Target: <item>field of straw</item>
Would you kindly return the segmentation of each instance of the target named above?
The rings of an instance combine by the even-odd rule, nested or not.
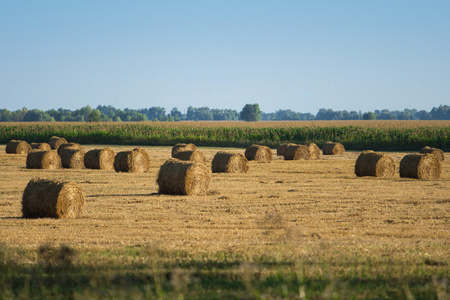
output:
[[[400,159],[408,153],[390,152],[396,164],[396,174],[391,178],[358,177],[354,174],[355,162],[361,152],[347,151],[342,156],[323,156],[318,160],[285,161],[274,154],[274,160],[267,163],[250,161],[248,173],[213,173],[207,195],[201,196],[159,195],[156,180],[159,168],[171,155],[171,147],[140,146],[150,155],[150,170],[146,173],[121,173],[110,170],[72,169],[44,170],[26,169],[26,155],[14,155],[5,153],[5,145],[0,145],[0,268],[8,262],[17,267],[8,269],[9,275],[0,275],[0,298],[10,295],[26,297],[32,290],[39,295],[67,296],[64,283],[58,289],[46,281],[51,274],[31,285],[25,270],[35,270],[32,266],[41,266],[47,249],[69,250],[76,254],[70,262],[86,281],[74,279],[79,289],[68,287],[70,297],[91,298],[102,297],[119,298],[123,295],[155,298],[287,298],[291,299],[344,298],[441,298],[449,296],[450,257],[450,154],[446,153],[439,180],[425,181],[400,178],[398,171]],[[30,180],[37,177],[73,181],[84,191],[85,203],[83,215],[76,219],[22,219],[21,202],[23,191]],[[244,155],[245,149],[198,147],[206,156],[208,169],[216,152],[224,150]],[[134,146],[110,146],[116,152],[132,150]],[[165,270],[165,276],[157,277],[154,269]],[[85,152],[102,146],[85,145]],[[89,274],[78,270],[91,265]],[[107,265],[119,266],[113,272]],[[88,275],[97,270],[97,275]]]

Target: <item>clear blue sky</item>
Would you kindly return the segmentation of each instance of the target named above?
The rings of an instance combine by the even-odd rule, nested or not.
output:
[[[189,106],[200,107],[240,109],[247,103],[258,103],[265,113],[282,109],[315,113],[320,109],[372,111],[376,109],[401,110],[411,108],[430,110],[434,106],[450,103],[450,1],[416,0],[313,0],[272,0],[216,0],[192,1],[160,0],[137,1],[53,0],[0,0],[0,109],[38,109],[65,108],[73,110],[84,106],[111,105],[117,108],[146,108],[154,106],[184,110]]]

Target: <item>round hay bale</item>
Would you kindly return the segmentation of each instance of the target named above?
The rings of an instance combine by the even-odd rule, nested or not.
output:
[[[54,136],[49,139],[49,144],[53,150],[54,149],[57,150],[61,144],[68,143],[66,139],[65,138],[61,138],[56,136]]]
[[[66,149],[67,148],[75,149],[79,150],[82,149],[81,145],[77,143],[61,143],[57,149],[58,154],[60,154],[62,150]]]
[[[47,151],[43,150],[33,150],[27,155],[26,166],[27,169],[61,169],[61,159],[56,150],[51,150]]]
[[[159,193],[164,194],[187,195],[204,195],[208,189],[211,178],[211,170],[202,163],[181,161],[176,159],[169,159],[161,166],[158,174],[157,181],[159,188]]]
[[[436,156],[436,157],[439,161],[443,161],[445,160],[445,156],[443,151],[440,149],[436,148],[432,148],[428,146],[425,147],[419,152],[423,154],[426,153],[430,153]]]
[[[48,151],[52,150],[51,146],[47,143],[32,143],[29,145],[33,148],[31,149],[40,150]]]
[[[245,156],[248,161],[253,160],[261,162],[270,162],[272,159],[272,152],[270,148],[266,146],[259,145],[253,144],[248,147],[245,152]]]
[[[344,146],[340,143],[331,142],[327,142],[323,147],[322,149],[323,155],[343,155],[345,151],[345,150]]]
[[[56,218],[76,218],[82,214],[85,201],[83,193],[76,183],[60,180],[53,180],[36,178],[29,181],[24,191],[22,199],[22,212],[24,218],[41,218],[45,217]]]
[[[212,161],[212,173],[245,173],[249,170],[248,161],[244,155],[240,154],[220,151],[216,153]]]
[[[174,158],[185,161],[192,161],[200,163],[206,164],[207,161],[205,155],[201,152],[197,150],[188,150],[186,151],[178,151],[174,153],[173,158]]]
[[[187,144],[183,143],[178,143],[172,147],[172,157],[174,157],[175,153],[183,151],[193,151],[197,150],[197,146],[191,143]]]
[[[114,163],[115,153],[111,148],[107,147],[100,149],[95,149],[87,151],[84,157],[84,161],[85,167],[91,169],[114,170]]]
[[[85,151],[82,149],[76,149],[69,147],[65,147],[67,148],[63,148],[60,152],[58,148],[59,155],[61,158],[61,163],[63,168],[80,169],[85,167],[84,165],[84,161]]]
[[[297,145],[293,143],[286,143],[279,145],[277,148],[277,156],[284,156],[284,154],[287,148],[288,147],[292,145]]]
[[[6,153],[11,154],[28,154],[32,149],[30,145],[25,141],[19,140],[12,140],[8,142],[5,149]]]
[[[364,176],[385,177],[390,177],[394,176],[395,172],[395,163],[392,157],[386,154],[373,151],[369,150],[361,153],[357,159],[355,165],[355,172],[356,176],[360,177]]]
[[[310,158],[311,160],[315,160],[320,159],[321,151],[319,147],[314,143],[310,143],[305,145],[309,148],[308,149],[310,154]]]
[[[116,172],[144,173],[148,171],[150,164],[150,160],[149,156],[146,151],[141,148],[136,148],[130,151],[123,151],[116,154],[114,162],[114,168]]]
[[[409,154],[404,157],[403,158],[400,163],[400,177],[405,178],[414,178],[424,180],[430,180],[439,179],[441,172],[441,166],[439,161],[434,154],[426,153],[424,154],[416,153],[414,154]]]
[[[308,147],[304,145],[291,145],[286,148],[284,156],[285,160],[309,160],[311,156],[310,152]]]

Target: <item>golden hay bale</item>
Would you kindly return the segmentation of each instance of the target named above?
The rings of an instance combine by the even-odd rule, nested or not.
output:
[[[244,155],[240,154],[220,151],[216,153],[212,161],[212,173],[245,173],[249,170],[248,161]]]
[[[245,152],[245,156],[248,161],[253,160],[261,162],[270,162],[272,159],[272,152],[270,148],[269,147],[260,145],[252,144],[247,148]]]
[[[197,146],[191,143],[187,144],[183,143],[178,143],[172,147],[172,157],[174,157],[175,153],[182,151],[193,151],[197,150]]]
[[[77,143],[61,143],[57,149],[58,154],[60,154],[61,151],[67,148],[76,149],[78,150],[82,149],[81,145]]]
[[[48,151],[52,150],[51,146],[47,143],[32,143],[29,145],[33,148],[31,149],[40,150]]]
[[[49,139],[49,144],[53,150],[54,149],[57,150],[61,144],[68,143],[66,139],[65,138],[61,138],[56,136],[54,136]]]
[[[443,161],[445,160],[445,156],[443,151],[440,149],[436,148],[432,148],[428,146],[427,146],[423,148],[422,149],[420,153],[430,153],[436,156],[436,157],[439,161]]]
[[[33,150],[27,155],[26,168],[29,169],[57,169],[61,168],[61,159],[56,150],[51,150],[47,151],[43,150]]]
[[[343,155],[345,151],[345,149],[343,145],[341,143],[327,142],[323,147],[322,149],[323,155]]]
[[[22,212],[24,218],[38,218],[42,217],[61,218],[76,218],[82,214],[85,201],[83,193],[76,183],[60,180],[53,180],[36,178],[29,181],[24,191],[22,199]]]
[[[59,155],[61,158],[61,163],[63,168],[67,168],[78,169],[84,168],[84,161],[85,151],[82,149],[76,149],[69,147],[65,147],[67,148],[63,148],[60,152],[58,148]]]
[[[427,180],[439,179],[441,172],[441,166],[439,161],[434,154],[427,153],[423,154],[417,153],[409,154],[404,157],[403,158],[400,163],[400,177],[405,178],[413,178]]]
[[[30,145],[25,141],[19,140],[12,140],[8,142],[5,149],[6,153],[11,154],[28,154],[32,149]]]
[[[208,189],[211,178],[211,170],[202,163],[181,161],[176,159],[169,159],[161,166],[158,174],[157,181],[159,188],[159,193],[164,194],[189,195],[204,195]]]
[[[285,143],[280,145],[279,145],[277,149],[277,156],[284,156],[284,154],[288,146],[289,147],[291,145],[297,145],[293,143]]]
[[[204,154],[201,152],[197,150],[191,151],[193,150],[188,150],[186,151],[178,151],[174,153],[173,158],[174,158],[185,161],[192,161],[200,163],[206,164],[207,160]]]
[[[123,151],[116,154],[114,162],[114,167],[115,171],[120,172],[143,173],[147,172],[149,170],[150,162],[150,158],[146,151],[141,148],[136,148],[130,151]]]
[[[291,145],[286,148],[284,156],[285,160],[309,160],[311,156],[310,152],[308,147],[304,145]]]
[[[320,159],[321,151],[319,147],[314,143],[308,143],[310,144],[306,144],[306,145],[308,148],[310,155],[310,159],[313,160]]]
[[[355,172],[356,176],[360,177],[364,176],[385,177],[390,177],[394,176],[395,172],[395,163],[392,157],[386,154],[380,153],[369,150],[361,153],[357,159],[355,165]]]
[[[100,149],[94,149],[86,152],[84,159],[84,163],[86,168],[93,169],[114,170],[114,163],[115,153],[111,148],[107,147]]]

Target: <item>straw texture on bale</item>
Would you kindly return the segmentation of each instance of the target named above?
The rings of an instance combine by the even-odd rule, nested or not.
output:
[[[203,195],[206,193],[210,183],[211,177],[211,170],[202,163],[181,161],[176,159],[169,159],[161,166],[158,174],[157,181],[159,188],[159,193],[164,194],[187,195]]]
[[[420,153],[430,153],[436,156],[436,157],[439,161],[443,161],[445,160],[445,156],[443,151],[440,149],[436,148],[432,148],[428,146],[427,146],[423,148]]]
[[[309,160],[311,157],[309,149],[306,145],[291,145],[286,148],[284,156],[285,160]]]
[[[43,150],[33,150],[27,155],[26,166],[27,169],[61,169],[61,159],[56,150],[51,150],[47,151]]]
[[[6,153],[11,154],[28,154],[32,149],[30,145],[25,141],[19,140],[12,140],[8,142],[5,149]]]
[[[81,145],[77,143],[64,143],[60,145],[57,150],[58,154],[62,153],[60,152],[67,148],[75,149],[79,150],[82,149]]]
[[[51,148],[57,150],[61,144],[63,144],[68,143],[66,139],[65,138],[61,138],[56,136],[52,136],[49,141],[49,146],[50,144]]]
[[[32,143],[29,145],[33,148],[32,149],[48,151],[52,150],[51,146],[47,143]]]
[[[172,147],[172,158],[177,152],[186,151],[193,151],[197,150],[197,146],[191,143],[187,144],[183,143],[178,143]]]
[[[76,218],[82,214],[85,202],[83,193],[76,183],[60,180],[41,179],[37,178],[29,181],[24,191],[22,199],[22,212],[24,218],[40,218],[44,217],[57,218]]]
[[[441,166],[439,161],[434,154],[426,153],[424,154],[416,153],[414,154],[409,154],[404,157],[403,158],[400,163],[400,177],[405,178],[413,178],[425,180],[429,180],[438,179],[441,173]]]
[[[216,153],[212,161],[212,173],[245,173],[249,170],[248,162],[244,155],[240,154],[220,151]]]
[[[178,151],[174,153],[173,158],[174,158],[185,161],[192,161],[200,163],[206,164],[207,161],[205,155],[201,152],[197,150],[188,150],[186,151]]]
[[[114,170],[114,165],[115,153],[111,148],[107,147],[100,149],[95,149],[87,151],[84,157],[84,161],[85,167],[91,169]]]
[[[365,176],[384,177],[390,177],[394,176],[395,172],[395,163],[392,157],[386,154],[373,151],[369,150],[361,153],[357,159],[355,165],[355,172],[356,176],[361,177]]]
[[[58,148],[59,155],[61,158],[61,163],[63,168],[67,168],[78,169],[84,168],[84,161],[85,151],[82,149],[75,149],[70,147],[66,147],[60,151]]]
[[[270,162],[272,159],[272,152],[270,148],[266,146],[259,145],[253,144],[248,147],[245,152],[245,156],[248,161],[253,160],[261,162]]]
[[[305,145],[309,148],[308,149],[310,154],[310,158],[311,160],[315,160],[320,159],[321,151],[319,147],[314,143],[310,143]]]
[[[284,156],[285,152],[287,148],[288,147],[292,145],[297,145],[293,143],[286,143],[279,145],[277,148],[277,156]]]
[[[345,151],[345,148],[341,143],[327,142],[323,147],[322,149],[323,155],[343,155]]]
[[[114,167],[115,171],[120,172],[140,173],[144,173],[149,170],[150,162],[150,158],[146,151],[141,148],[136,148],[130,151],[123,151],[116,154],[114,162]]]

